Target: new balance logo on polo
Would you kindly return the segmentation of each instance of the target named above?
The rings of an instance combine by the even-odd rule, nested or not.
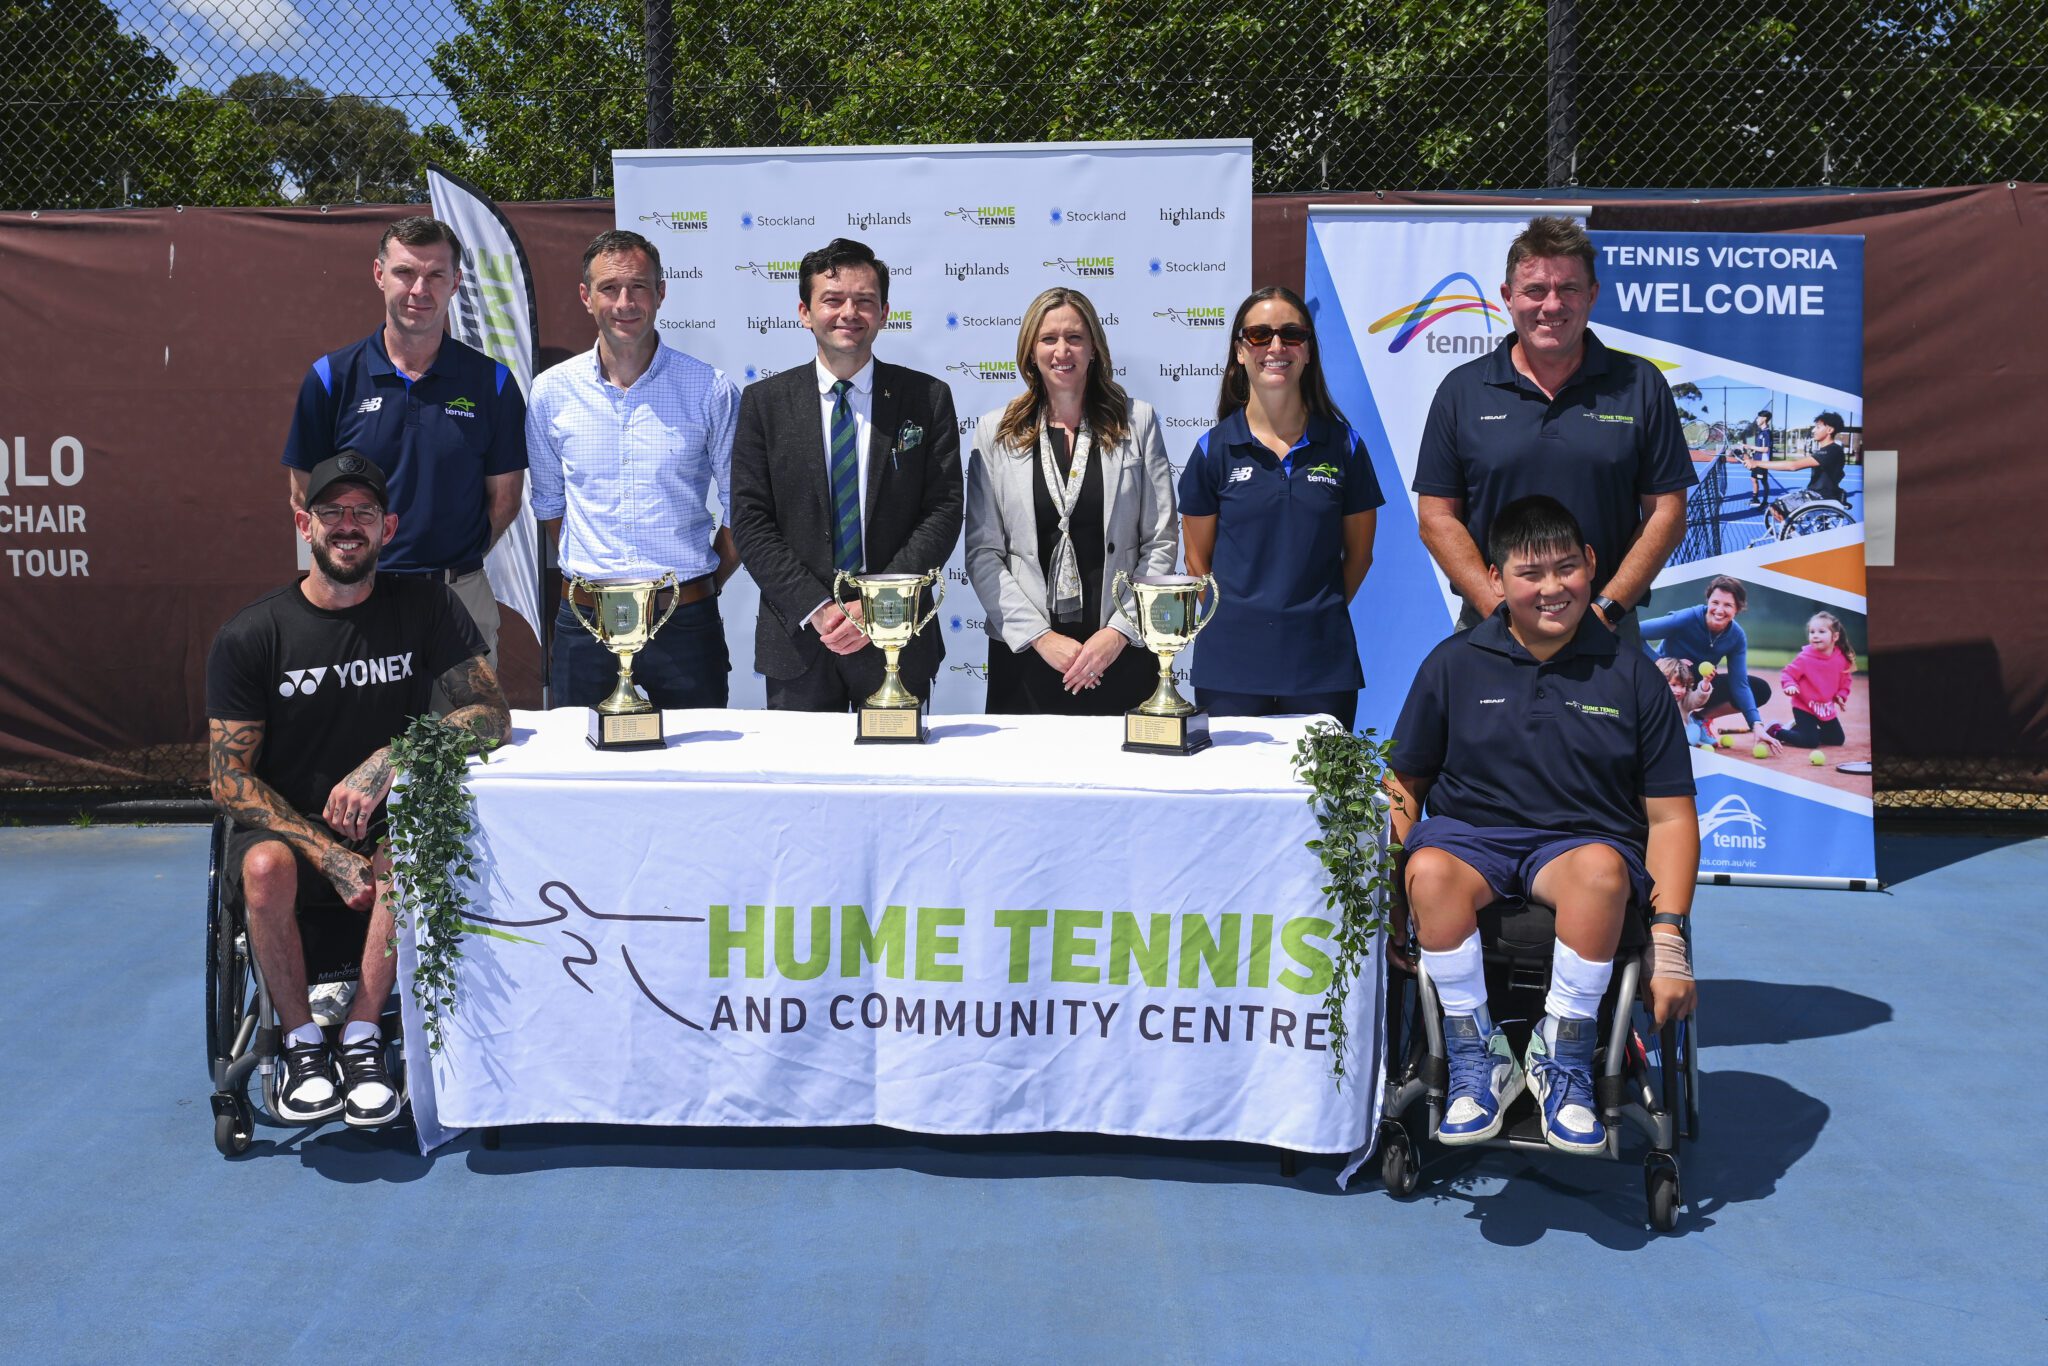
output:
[[[384,398],[380,395],[366,398],[360,401],[356,410],[357,413],[374,413],[381,409]]]
[[[1227,482],[1232,483],[1247,481],[1252,477],[1254,471],[1250,465],[1243,465],[1232,468],[1229,474]]]
[[[412,651],[373,659],[360,659],[307,669],[287,670],[278,689],[280,696],[309,695],[316,691],[331,671],[339,687],[356,687],[400,681],[412,677],[414,672]]]

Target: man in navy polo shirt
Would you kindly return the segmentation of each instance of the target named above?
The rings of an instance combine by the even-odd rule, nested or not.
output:
[[[1599,293],[1593,245],[1582,226],[1567,217],[1536,217],[1510,247],[1503,291],[1515,332],[1491,353],[1452,370],[1438,388],[1422,437],[1414,479],[1420,536],[1451,585],[1466,601],[1459,627],[1472,625],[1499,604],[1479,548],[1488,542],[1492,520],[1513,500],[1540,492],[1555,495],[1577,518],[1598,558],[1593,612],[1610,628],[1638,640],[1629,615],[1684,536],[1685,492],[1697,481],[1669,387],[1649,361],[1608,349],[1586,326]]]
[[[367,338],[315,360],[302,384],[282,461],[289,468],[294,507],[303,508],[309,470],[343,449],[354,449],[385,471],[397,528],[378,570],[384,578],[429,577],[451,586],[482,634],[491,666],[496,667],[499,611],[483,568],[484,556],[520,511],[526,458],[524,397],[508,368],[445,334],[446,315],[461,278],[461,246],[451,227],[437,219],[415,215],[386,228],[373,263],[373,278],[384,301],[384,324]]]
[[[1660,672],[1640,649],[1624,647],[1589,611],[1599,560],[1560,501],[1537,495],[1510,503],[1492,520],[1487,582],[1501,606],[1479,624],[1442,642],[1422,663],[1396,726],[1386,787],[1393,802],[1392,834],[1405,850],[1405,897],[1428,973],[1442,1004],[1451,1082],[1438,1138],[1448,1144],[1480,1143],[1498,1134],[1506,1107],[1527,1083],[1539,1102],[1546,1141],[1565,1152],[1596,1154],[1607,1142],[1592,1082],[1599,1006],[1611,980],[1613,957],[1630,904],[1652,911],[1650,1006],[1658,1023],[1690,1015],[1695,991],[1683,931],[1699,862],[1695,791],[1679,714]],[[1557,941],[1544,1017],[1531,1033],[1524,1070],[1487,1011],[1478,911],[1502,899],[1529,899],[1556,909]]]

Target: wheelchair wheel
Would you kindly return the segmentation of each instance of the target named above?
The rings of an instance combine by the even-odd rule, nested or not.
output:
[[[1854,524],[1853,514],[1835,503],[1819,503],[1793,513],[1785,528],[1783,538],[1788,539],[1810,535]]]
[[[206,962],[205,966],[206,1024],[209,1076],[217,1065],[229,1060],[249,997],[250,974],[245,954],[237,945],[238,931],[225,904],[222,865],[226,835],[225,823],[217,821],[213,830],[208,891]]]
[[[218,1092],[212,1098],[214,1117],[214,1139],[216,1147],[223,1157],[233,1158],[245,1154],[253,1139],[254,1115],[245,1096]]]
[[[1381,1175],[1389,1194],[1397,1198],[1405,1198],[1413,1194],[1419,1182],[1420,1164],[1405,1126],[1395,1120],[1382,1121],[1380,1129],[1381,1151]]]
[[[1679,1171],[1676,1161],[1668,1154],[1653,1151],[1645,1158],[1645,1186],[1648,1221],[1654,1231],[1668,1233],[1675,1229],[1681,1198]]]

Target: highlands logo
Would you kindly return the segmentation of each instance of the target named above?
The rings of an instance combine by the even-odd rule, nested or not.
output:
[[[708,212],[701,210],[668,210],[639,215],[639,221],[653,223],[670,231],[679,232],[708,231],[710,227]]]
[[[946,216],[978,227],[1014,227],[1018,221],[1015,205],[997,206],[960,207],[944,211]]]
[[[969,278],[996,277],[1007,277],[1011,272],[1007,262],[999,262],[994,265],[970,261],[943,263],[946,275],[963,282]]]
[[[1087,256],[1076,258],[1058,258],[1041,262],[1045,268],[1056,268],[1070,275],[1095,278],[1112,277],[1116,274],[1115,258],[1111,256]]]
[[[702,268],[697,266],[679,267],[671,267],[663,268],[664,280],[691,279],[689,280],[701,279],[705,276]]]
[[[986,382],[1013,384],[1018,381],[1018,371],[1014,361],[995,361],[961,362],[948,364],[945,368],[949,372],[958,374],[965,378]]]
[[[1220,378],[1223,372],[1222,365],[1203,365],[1188,363],[1160,363],[1159,368],[1160,376],[1177,383],[1183,378]]]
[[[1162,207],[1159,211],[1159,219],[1177,227],[1185,222],[1226,221],[1228,214],[1222,207],[1214,207],[1203,209],[1188,207],[1166,208]]]
[[[876,212],[849,212],[845,215],[848,226],[864,231],[870,230],[878,226],[909,226],[913,223],[912,216],[907,212],[890,213]]]
[[[1219,329],[1225,328],[1227,324],[1224,308],[1220,307],[1195,307],[1183,309],[1170,308],[1153,312],[1152,317],[1168,319],[1190,328]]]
[[[1766,847],[1766,823],[1748,805],[1740,795],[1729,793],[1699,816],[1699,833],[1703,839],[1709,839],[1717,848],[1762,849]],[[1725,827],[1738,827],[1746,833],[1728,833]]]
[[[771,330],[802,330],[802,325],[797,319],[775,316],[756,316],[748,315],[746,322],[746,326],[766,336]]]
[[[1396,329],[1388,351],[1399,354],[1415,338],[1440,320],[1457,314],[1478,313],[1486,328],[1483,333],[1460,335],[1434,334],[1426,341],[1426,349],[1432,353],[1477,354],[1492,350],[1494,344],[1493,329],[1496,323],[1506,326],[1508,320],[1497,305],[1485,297],[1485,292],[1473,276],[1463,272],[1456,272],[1443,278],[1419,299],[1389,313],[1369,326],[1370,335]],[[1448,288],[1461,283],[1469,286],[1472,293],[1447,293]]]
[[[777,281],[797,281],[800,277],[800,262],[792,260],[773,260],[765,262],[751,260],[735,265],[736,272],[749,272],[759,278]]]

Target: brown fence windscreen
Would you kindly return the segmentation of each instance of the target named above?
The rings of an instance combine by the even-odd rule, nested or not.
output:
[[[228,614],[293,575],[296,558],[280,455],[297,387],[312,359],[380,325],[369,265],[382,226],[414,208],[388,206],[337,211],[220,209],[0,215],[0,789],[192,790],[201,785],[205,650]],[[2048,462],[2035,453],[2041,395],[2048,390],[2048,185],[1702,200],[1597,200],[1594,228],[1861,233],[1866,237],[1866,448],[1900,452],[1896,565],[1869,571],[1878,789],[1914,805],[2032,805],[2048,797],[2048,615],[2038,605],[2047,575],[2036,527],[2048,513]],[[506,206],[535,270],[543,367],[591,344],[592,330],[574,292],[582,246],[613,221],[608,200]],[[1309,202],[1456,202],[1464,196],[1263,196],[1256,205],[1254,253],[1258,280],[1300,284]],[[538,705],[538,645],[508,616],[503,666],[514,705]]]

